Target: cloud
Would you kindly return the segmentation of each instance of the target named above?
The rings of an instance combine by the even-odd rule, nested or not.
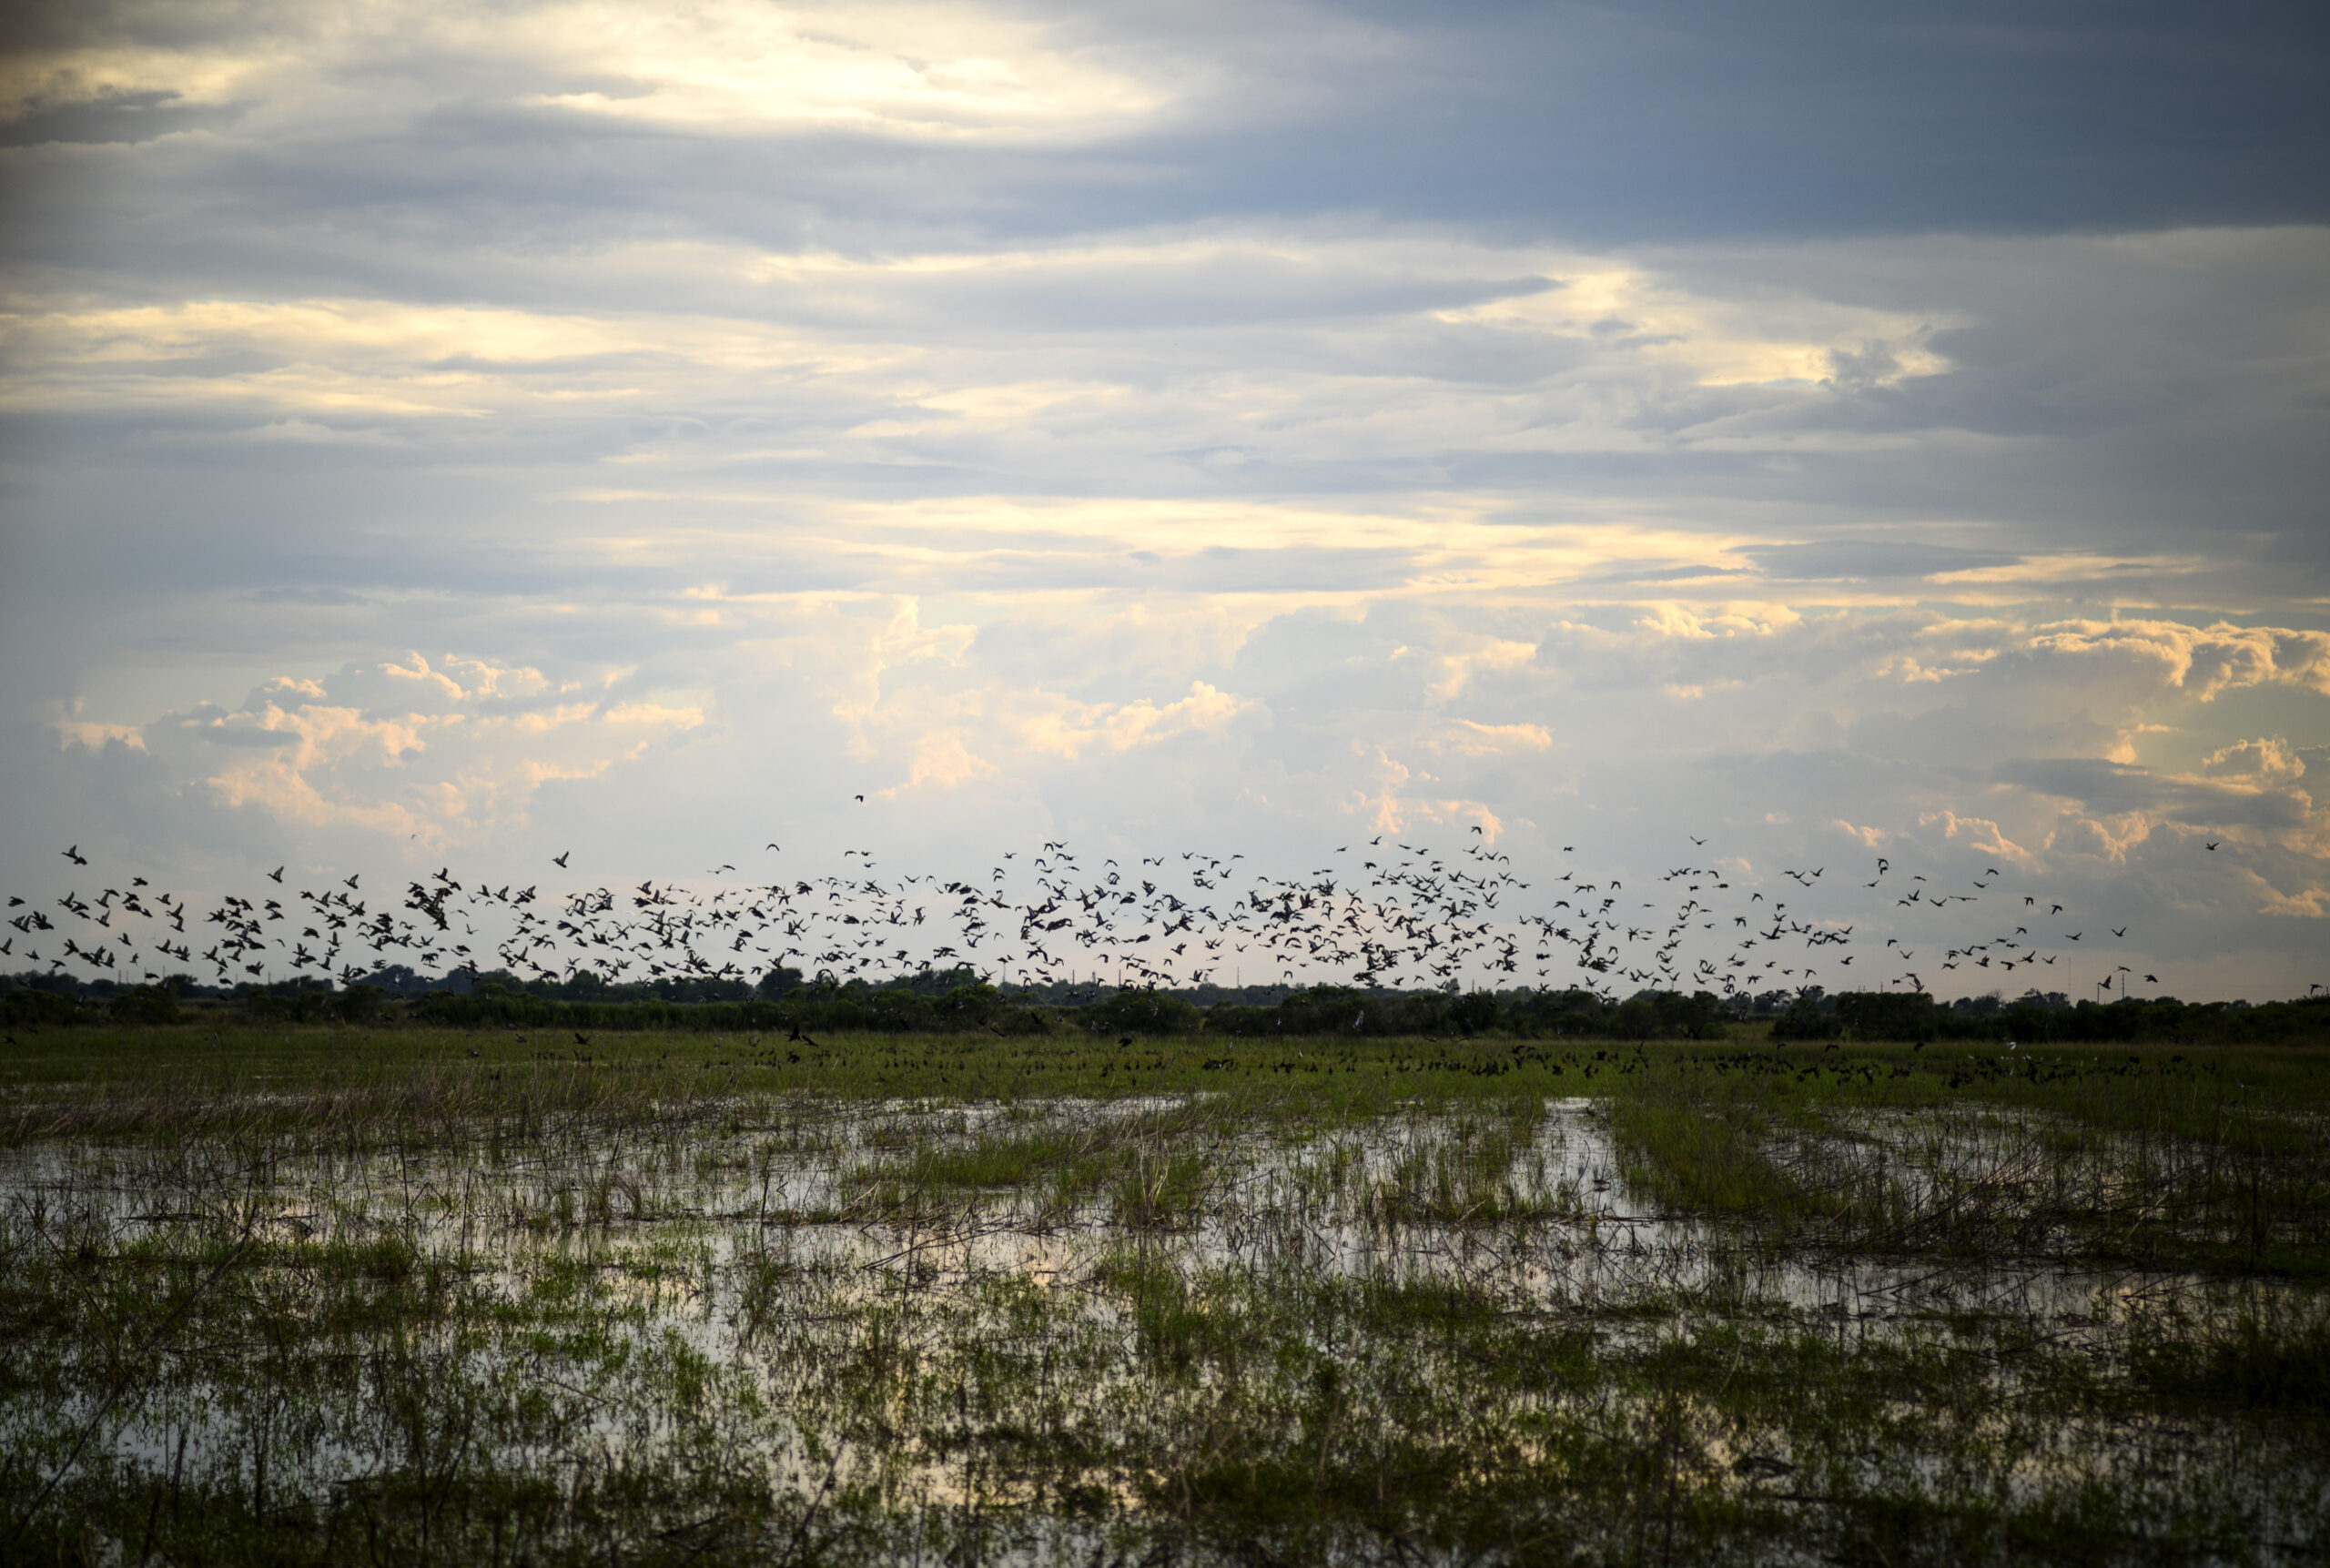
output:
[[[2132,620],[2105,623],[2077,622],[2048,626],[2032,641],[2041,653],[2072,658],[2130,659],[2156,666],[2164,683],[2205,703],[2230,690],[2277,683],[2330,694],[2330,632],[2268,627],[2240,627],[2223,622],[2199,628],[2168,621]]]
[[[1440,749],[1473,755],[1502,754],[1510,752],[1544,752],[1554,744],[1551,731],[1544,725],[1525,723],[1496,724],[1487,724],[1459,718],[1443,740],[1436,743]]]
[[[895,5],[807,15],[732,0],[672,11],[583,0],[563,0],[453,25],[464,52],[497,51],[572,85],[526,95],[523,103],[718,135],[746,135],[781,127],[840,126],[905,137],[1029,137],[1152,114],[1163,106],[1166,93],[1117,66],[1049,46],[1040,25],[980,6],[937,4]]]
[[[2292,787],[2303,768],[2276,741],[2237,744],[2209,754],[2197,774],[2166,773],[2094,759],[2020,759],[2000,766],[2000,780],[2072,802],[2116,824],[2109,828],[2093,819],[2076,820],[2065,843],[2101,842],[2116,859],[2128,843],[2139,842],[2158,825],[2225,835],[2319,855],[2330,850],[2330,815],[2317,811],[2308,793]]]
[[[1015,726],[1022,746],[1073,762],[1091,750],[1120,753],[1194,732],[1219,732],[1257,704],[1200,681],[1191,683],[1188,695],[1161,705],[1147,699],[1119,704],[1080,703],[1057,698],[1043,711],[1019,718]]]
[[[2204,776],[2266,787],[2293,784],[2306,773],[2306,764],[2281,737],[2262,737],[2219,748],[2203,758],[2198,771]]]
[[[896,798],[907,791],[933,787],[943,790],[957,788],[971,781],[996,777],[998,772],[994,764],[972,753],[964,735],[948,731],[925,739],[917,745],[911,771],[906,783],[878,793],[883,799]]]
[[[2245,976],[2295,974],[2304,924],[2330,841],[2308,788],[2330,735],[2330,559],[2319,526],[2330,314],[2330,115],[2305,89],[2321,39],[2262,15],[1960,18],[1811,9],[1434,10],[1271,0],[1229,9],[894,5],[180,5],[20,7],[1,40],[0,434],[11,486],[0,538],[0,857],[46,862],[53,831],[227,858],[443,852],[517,860],[576,844],[657,876],[750,842],[881,842],[933,860],[1068,832],[1124,848],[1171,839],[1303,860],[1356,830],[1497,835],[1516,859],[1575,842],[1639,875],[1687,855],[1769,869],[1876,852],[1936,877],[2002,855],[2074,896],[2125,895]]]
[[[2006,863],[2026,866],[2035,865],[2037,858],[2030,850],[2008,839],[1998,823],[1982,817],[1962,816],[1950,810],[1921,814],[1918,823],[1920,827],[1940,826],[1944,839],[1962,841],[1967,847]]]
[[[64,719],[56,725],[66,744],[97,749],[116,741],[162,760],[185,787],[231,811],[254,808],[282,823],[319,830],[354,828],[389,838],[416,839],[431,850],[474,845],[486,835],[522,824],[544,783],[593,779],[656,739],[688,732],[704,723],[700,709],[648,703],[615,703],[570,683],[555,687],[537,671],[467,659],[430,660],[413,652],[400,660],[347,667],[322,681],[280,677],[263,683],[233,711],[207,704],[133,728]]]
[[[2019,566],[2022,556],[1901,541],[1828,540],[1813,542],[1754,547],[1747,551],[1767,577],[1779,581],[1802,582],[1931,578],[1943,574]]]

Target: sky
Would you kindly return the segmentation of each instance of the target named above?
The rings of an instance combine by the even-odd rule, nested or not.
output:
[[[0,61],[0,881],[69,885],[64,845],[198,890],[282,865],[534,876],[570,849],[578,878],[688,877],[781,842],[788,873],[835,869],[846,845],[953,875],[1052,840],[1095,856],[1200,850],[1294,871],[1373,833],[1646,877],[1705,857],[1747,890],[1800,868],[1985,875],[2128,928],[2117,956],[2189,999],[2295,996],[2330,976],[2330,29],[2301,5],[1156,5],[97,3],[11,7]],[[1874,938],[1913,916],[1837,893],[1826,913]]]

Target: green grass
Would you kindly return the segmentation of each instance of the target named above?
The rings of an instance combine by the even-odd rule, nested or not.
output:
[[[606,1036],[581,1045],[479,1031],[20,1031],[0,1061],[0,1561],[256,1563],[1105,1561],[1645,1563],[1758,1560],[1770,1550],[1850,1563],[2281,1561],[2330,1553],[2330,1050],[2056,1052],[1579,1042],[1156,1040]]]
[[[1769,1085],[1755,1078],[1718,1078],[1687,1071],[1662,1073],[1645,1068],[1642,1081],[1612,1101],[1611,1122],[1627,1182],[1668,1209],[1689,1212],[1731,1214],[1747,1210],[1772,1216],[1795,1211],[1816,1196],[1782,1170],[1768,1153],[1776,1096]]]
[[[1330,1103],[1373,1089],[1453,1098],[1610,1093],[1655,1070],[1761,1087],[1781,1103],[1919,1107],[1961,1097],[2071,1115],[2102,1128],[2148,1128],[2190,1137],[2214,1137],[2224,1118],[2330,1104],[2330,1040],[2321,1048],[2080,1047],[2026,1053],[1981,1047],[1774,1046],[1757,1036],[1712,1044],[1477,1039],[1143,1039],[1127,1047],[1099,1036],[834,1036],[814,1043],[762,1036],[603,1032],[579,1044],[573,1034],[390,1027],[17,1028],[0,1050],[0,1087],[18,1098],[45,1086],[114,1095],[127,1104],[157,1093],[224,1098],[248,1111],[256,1095],[329,1089],[352,1096],[390,1085],[597,1110],[632,1099],[734,1092],[932,1097],[982,1103],[1042,1095],[1123,1096],[1220,1089],[1229,1084],[1281,1080]]]

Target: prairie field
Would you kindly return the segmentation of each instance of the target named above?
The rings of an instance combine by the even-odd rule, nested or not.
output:
[[[248,1026],[17,1030],[0,1059],[0,1556],[26,1563],[2284,1563],[2330,1559],[2330,1047],[2085,1049],[1582,1041],[629,1035]]]

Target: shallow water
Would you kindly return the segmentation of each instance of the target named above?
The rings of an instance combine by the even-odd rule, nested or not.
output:
[[[606,1476],[693,1462],[705,1444],[775,1490],[883,1511],[1005,1509],[1089,1544],[1089,1531],[1046,1503],[1049,1460],[990,1472],[1004,1428],[1099,1457],[1065,1465],[1119,1514],[1157,1504],[1123,1454],[1182,1441],[1199,1412],[1250,1386],[1294,1412],[1321,1367],[1350,1366],[1351,1398],[1388,1421],[1411,1396],[1482,1421],[1481,1433],[1667,1421],[1670,1470],[1707,1493],[1970,1495],[2007,1509],[2101,1487],[2169,1518],[2205,1507],[2288,1541],[2317,1542],[2330,1471],[2289,1438],[2208,1420],[2045,1421],[2018,1410],[2032,1377],[2125,1378],[2132,1333],[2247,1310],[2290,1286],[2077,1268],[2033,1249],[1992,1259],[1869,1253],[1802,1231],[1786,1246],[1732,1223],[1661,1213],[1626,1185],[1602,1106],[1576,1098],[1501,1114],[1409,1110],[1342,1127],[1252,1128],[1196,1098],[982,1106],[739,1106],[725,1122],[617,1132],[577,1123],[516,1142],[481,1128],[459,1154],[36,1145],[0,1153],[0,1219],[9,1248],[81,1249],[214,1276],[245,1300],[127,1356],[59,1343],[55,1383],[0,1401],[0,1433],[63,1469],[188,1476],[268,1506],[329,1499],[486,1442],[503,1470]],[[1960,1357],[1980,1387],[1939,1427],[1930,1403],[1905,1402],[1864,1451],[1807,1452],[1702,1401],[1652,1404],[1637,1386],[1530,1385],[1465,1396],[1473,1351],[1429,1327],[1378,1358],[1361,1301],[1451,1303],[1475,1336],[1512,1324],[1630,1368],[1703,1335],[1877,1368],[1891,1358]],[[2024,1118],[1941,1113],[1860,1118],[1775,1138],[1775,1156],[1918,1215],[1976,1189],[1999,1205],[2093,1201],[2181,1155],[2093,1138],[2069,1161],[2039,1158],[2051,1130]],[[993,1138],[1052,1139],[1058,1152],[1031,1180],[984,1189],[916,1184],[916,1175]],[[1256,1355],[1310,1371],[1257,1373],[1221,1355],[1221,1321],[1250,1324]],[[367,1303],[395,1295],[429,1310],[393,1330],[366,1318]],[[1173,1334],[1215,1337],[1176,1371]],[[1081,1158],[1106,1168],[1079,1187],[1054,1179]]]

